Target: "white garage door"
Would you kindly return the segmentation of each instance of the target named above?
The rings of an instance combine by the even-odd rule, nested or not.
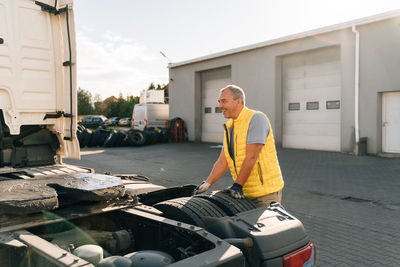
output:
[[[282,61],[283,71],[283,77],[282,82],[283,88],[283,132],[282,141],[283,147],[292,148],[334,151],[340,151],[341,95],[341,82],[340,51],[338,47],[330,47],[296,54],[284,57]]]
[[[383,152],[400,153],[400,92],[394,92],[392,93],[385,93],[383,96],[383,121]]]
[[[202,128],[201,142],[212,142],[221,143],[223,139],[223,135],[224,131],[222,126],[227,120],[223,116],[218,107],[218,101],[219,93],[220,89],[231,83],[231,71],[230,67],[226,67],[202,72],[201,75],[201,82],[202,102],[201,106]]]

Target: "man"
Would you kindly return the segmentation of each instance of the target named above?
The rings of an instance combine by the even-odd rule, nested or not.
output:
[[[220,95],[218,100],[220,108],[225,118],[229,118],[228,122],[224,125],[225,130],[224,141],[224,146],[207,179],[194,190],[194,194],[199,194],[204,192],[221,177],[229,167],[234,183],[228,190],[232,197],[239,199],[246,197],[254,201],[257,206],[269,206],[271,202],[281,202],[282,193],[282,189],[284,185],[275,147],[272,129],[269,121],[266,115],[260,112],[249,109],[245,106],[245,95],[243,91],[240,87],[233,85],[229,85],[220,90]]]

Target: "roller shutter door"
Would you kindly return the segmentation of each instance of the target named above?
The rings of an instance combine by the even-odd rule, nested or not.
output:
[[[282,59],[283,75],[282,83],[283,87],[283,130],[282,141],[283,147],[290,148],[336,151],[340,151],[341,102],[341,76],[340,51],[338,47],[330,47],[287,56]]]
[[[223,124],[227,121],[219,110],[218,106],[218,101],[219,93],[220,89],[231,83],[231,71],[230,67],[226,67],[205,71],[201,73],[201,92],[202,96],[201,107],[202,127],[201,142],[212,142],[221,143],[223,139]]]

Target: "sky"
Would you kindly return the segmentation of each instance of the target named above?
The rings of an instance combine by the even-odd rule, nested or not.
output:
[[[91,92],[93,96],[98,95],[103,99],[112,95],[116,96],[139,95],[141,90],[148,88],[151,82],[165,85],[168,81],[168,63],[175,63],[265,41],[357,19],[394,10],[400,10],[400,0],[198,0],[74,0],[75,27],[77,39],[77,56],[78,86]]]

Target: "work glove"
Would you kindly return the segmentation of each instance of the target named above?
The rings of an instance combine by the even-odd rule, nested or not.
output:
[[[244,187],[239,184],[235,183],[232,186],[224,190],[224,192],[226,192],[231,195],[231,197],[238,199],[244,199],[244,197],[242,187]]]
[[[205,192],[210,188],[211,184],[210,184],[205,181],[204,181],[194,189],[193,194],[194,195],[200,194]]]
[[[225,190],[223,190],[231,195],[231,197],[238,199],[243,199],[245,198],[243,194],[242,187],[242,185],[235,183],[229,188],[228,188]]]

